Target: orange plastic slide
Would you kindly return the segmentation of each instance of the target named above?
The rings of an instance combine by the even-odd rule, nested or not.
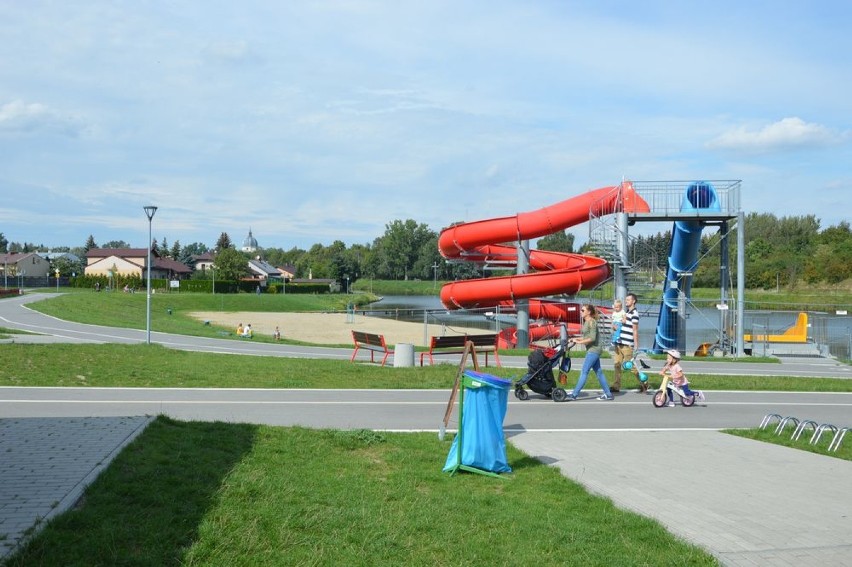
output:
[[[446,259],[494,263],[514,267],[517,261],[517,247],[503,244],[541,237],[588,221],[591,215],[602,216],[618,212],[650,212],[649,206],[634,190],[631,182],[625,182],[620,185],[600,188],[538,210],[507,217],[483,220],[454,225],[442,231],[439,240],[439,251]],[[445,308],[452,309],[504,306],[513,307],[515,299],[529,299],[530,317],[559,321],[579,322],[575,304],[570,310],[562,304],[545,303],[531,299],[550,295],[574,294],[583,289],[595,287],[609,278],[610,268],[605,260],[593,256],[532,250],[530,254],[530,273],[526,274],[452,282],[442,287],[440,298]]]
[[[782,343],[804,343],[808,342],[808,316],[806,312],[800,312],[797,317],[796,323],[780,334],[758,334],[753,336],[745,333],[743,338],[744,342],[759,342]]]

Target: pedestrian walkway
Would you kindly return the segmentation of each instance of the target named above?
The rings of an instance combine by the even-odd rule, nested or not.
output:
[[[89,417],[85,418],[26,418],[0,419],[0,562],[23,541],[47,521],[72,507],[82,495],[84,490],[126,445],[145,429],[152,417]]]
[[[852,566],[852,462],[743,438],[715,431],[682,432],[663,430],[658,431],[607,431],[523,432],[510,437],[510,442],[526,453],[560,469],[564,475],[584,485],[590,491],[610,498],[617,506],[660,521],[672,533],[711,552],[725,566]]]

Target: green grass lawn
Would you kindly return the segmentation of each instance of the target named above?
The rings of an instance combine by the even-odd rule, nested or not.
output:
[[[179,422],[160,417],[116,458],[112,465],[87,489],[81,506],[58,517],[6,564],[10,567],[88,565],[191,565],[218,566],[309,565],[433,566],[438,565],[717,565],[713,556],[677,539],[656,522],[617,508],[607,499],[592,495],[551,468],[510,447],[507,453],[513,472],[507,480],[468,474],[450,475],[442,472],[450,444],[430,434],[404,434]]]
[[[452,364],[440,364],[433,366],[400,368],[336,360],[320,360],[255,356],[246,357],[176,350],[157,345],[83,344],[16,344],[2,345],[7,359],[15,360],[15,364],[0,365],[0,386],[44,386],[250,388],[349,388],[358,389],[403,388],[438,389],[452,387],[458,368]],[[826,378],[766,377],[690,374],[690,382],[696,389],[719,390],[831,391],[852,392],[852,381]],[[489,365],[487,372],[506,378],[519,378],[526,368],[497,368]],[[576,365],[569,375],[569,380],[576,380],[580,365]],[[650,374],[652,386],[659,386],[658,375]]]
[[[852,460],[852,446],[847,438],[836,451],[828,452],[827,450],[834,436],[834,432],[826,431],[820,438],[818,443],[811,445],[810,443],[814,430],[809,428],[803,432],[796,441],[791,438],[796,426],[789,426],[783,431],[778,434],[774,433],[777,423],[762,430],[758,428],[748,429],[737,429],[725,430],[726,433],[760,441],[767,442],[834,457],[846,460]]]

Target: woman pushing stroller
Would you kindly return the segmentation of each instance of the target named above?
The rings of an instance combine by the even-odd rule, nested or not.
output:
[[[595,372],[604,394],[597,399],[602,400],[613,400],[613,396],[610,390],[600,364],[600,358],[602,351],[598,329],[596,308],[590,304],[584,304],[581,308],[580,312],[583,319],[582,336],[571,339],[574,344],[580,344],[586,347],[586,354],[581,372],[573,391],[567,395],[567,400],[576,400],[586,381],[589,372],[593,370]]]

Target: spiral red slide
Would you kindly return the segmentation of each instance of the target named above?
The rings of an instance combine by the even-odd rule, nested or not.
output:
[[[618,185],[596,189],[547,207],[513,216],[476,221],[454,225],[442,231],[438,242],[440,253],[447,259],[499,264],[511,268],[517,264],[517,248],[506,244],[541,237],[588,221],[591,215],[602,216],[618,212],[650,212],[649,206],[635,191],[630,181]],[[532,299],[561,294],[574,294],[581,290],[595,287],[610,278],[610,268],[605,260],[593,256],[532,250],[529,263],[531,272],[526,274],[451,282],[443,286],[440,296],[443,305],[449,309],[483,308],[500,306],[513,307],[516,299],[529,299],[530,317],[546,319],[553,322],[580,322],[576,309],[565,309],[564,304],[544,303]]]

